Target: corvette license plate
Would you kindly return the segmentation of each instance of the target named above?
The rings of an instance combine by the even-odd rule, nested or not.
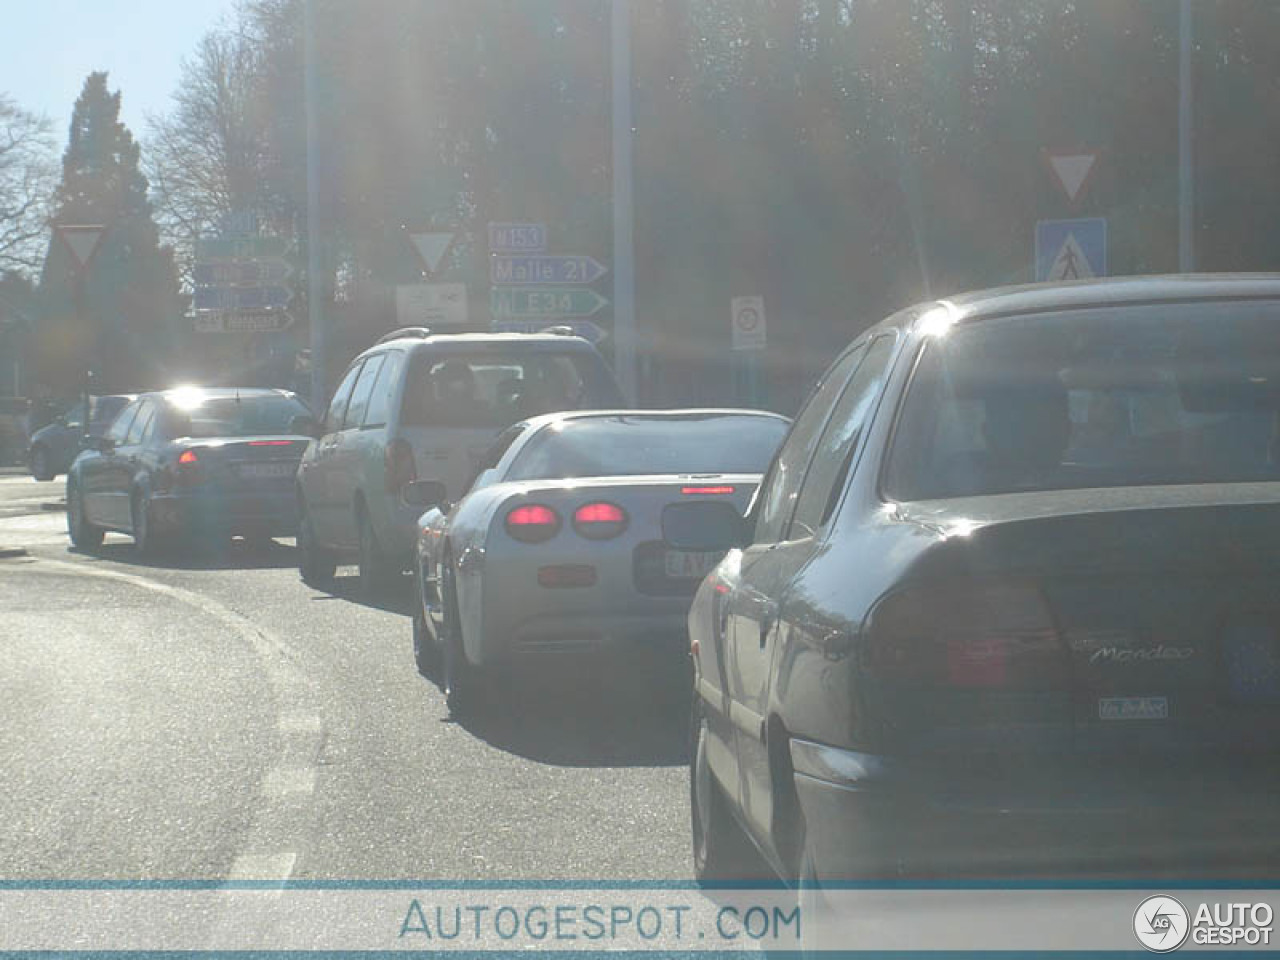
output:
[[[243,479],[251,480],[270,479],[278,479],[292,477],[296,471],[297,465],[291,462],[265,462],[261,463],[244,463],[239,466],[239,476]]]
[[[667,550],[664,559],[665,576],[670,579],[701,579],[714,568],[723,555],[715,552],[694,552]]]

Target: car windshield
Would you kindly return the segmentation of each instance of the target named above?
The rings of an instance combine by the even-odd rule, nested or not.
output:
[[[590,354],[513,351],[488,351],[472,354],[420,355],[411,367],[403,402],[403,423],[407,426],[480,428],[502,428],[523,419],[551,412],[617,405],[620,399],[610,387]]]
[[[787,429],[787,422],[779,418],[739,415],[715,415],[672,418],[622,415],[568,420],[545,428],[518,453],[508,473],[507,480],[531,480],[650,474],[762,473]]]
[[[1043,315],[963,324],[927,343],[904,402],[888,467],[885,490],[892,499],[910,500],[1073,488],[1280,480],[1280,303],[1244,303],[1122,308]]]
[[[307,409],[296,397],[279,395],[268,396],[224,397],[209,398],[191,408],[171,408],[172,422],[168,432],[171,436],[196,438],[235,437],[288,434],[293,417],[307,415]]]

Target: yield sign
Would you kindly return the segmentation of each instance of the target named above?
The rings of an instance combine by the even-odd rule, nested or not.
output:
[[[77,270],[83,271],[87,266],[98,246],[105,229],[104,225],[61,225],[54,228],[74,259]]]
[[[1095,169],[1098,158],[1098,151],[1084,150],[1074,151],[1045,151],[1045,159],[1051,171],[1070,202],[1074,205],[1082,194],[1085,187]]]
[[[449,248],[453,239],[453,233],[414,233],[409,235],[428,273],[434,274]]]

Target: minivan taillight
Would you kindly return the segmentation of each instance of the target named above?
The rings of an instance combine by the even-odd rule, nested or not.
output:
[[[561,523],[559,515],[552,508],[539,504],[525,504],[510,510],[505,519],[505,527],[509,535],[515,539],[527,543],[542,543],[554,537],[559,530]]]
[[[412,448],[407,440],[400,438],[390,443],[386,449],[384,457],[385,463],[385,489],[387,493],[396,494],[408,483],[417,480],[416,465]]]
[[[597,502],[581,506],[573,514],[573,527],[577,533],[587,539],[602,540],[613,538],[624,532],[628,523],[628,516],[620,506],[606,502]]]
[[[870,614],[862,660],[871,678],[907,687],[1040,690],[1067,689],[1070,677],[1069,651],[1058,632],[1043,594],[1035,584],[1016,580],[961,580],[939,585],[915,585],[882,598]]]

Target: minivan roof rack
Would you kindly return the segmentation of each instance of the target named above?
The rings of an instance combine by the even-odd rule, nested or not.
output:
[[[570,325],[553,325],[538,331],[542,334],[546,334],[560,336],[577,336],[575,331]]]
[[[377,340],[375,344],[376,345],[399,339],[426,339],[432,335],[432,331],[428,327],[415,326],[410,327],[404,327],[396,329],[384,335]]]

